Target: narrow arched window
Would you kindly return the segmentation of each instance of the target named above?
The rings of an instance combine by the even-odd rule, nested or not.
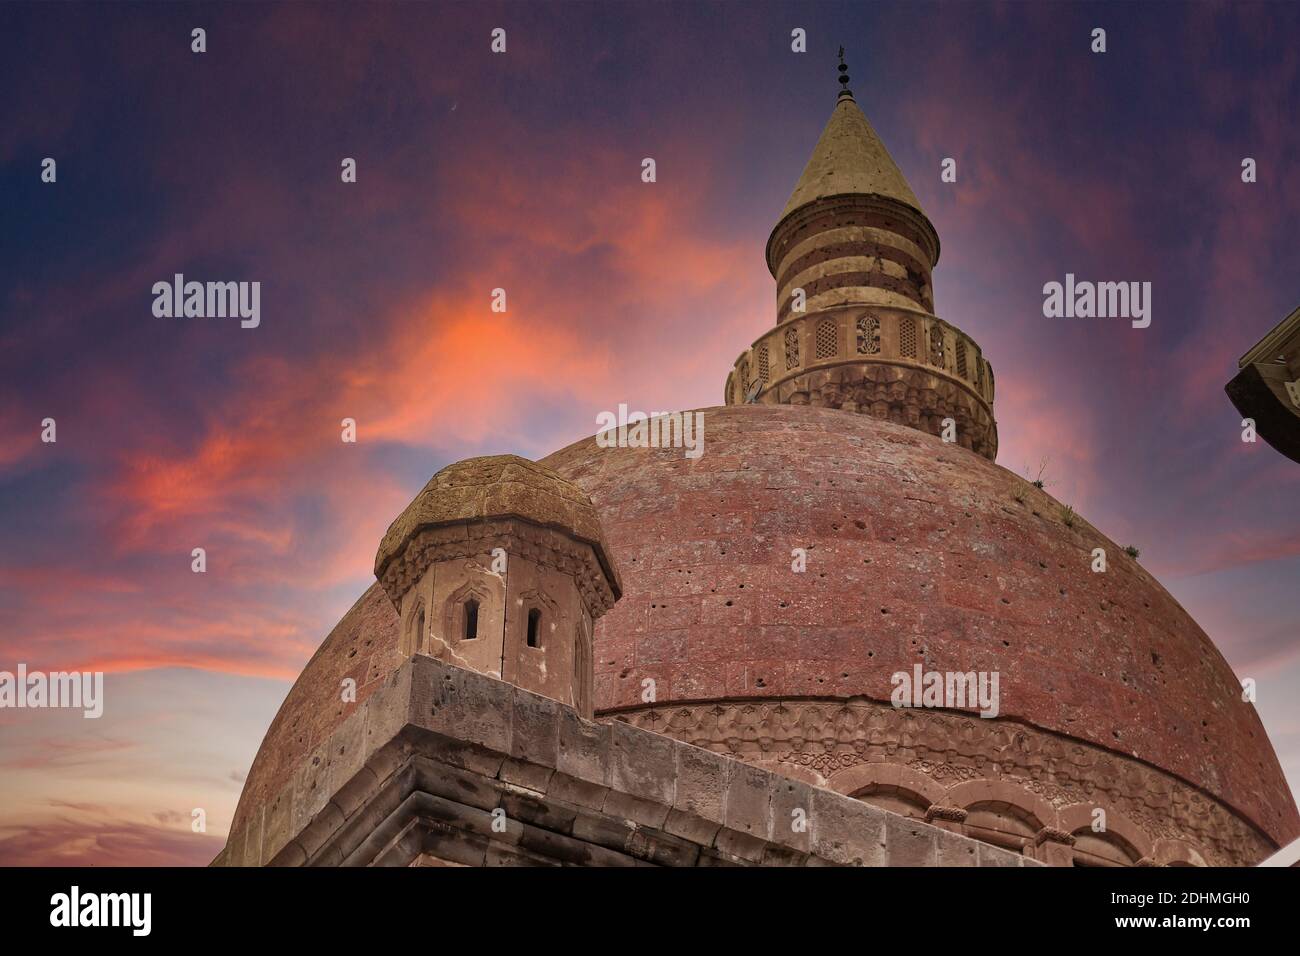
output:
[[[414,651],[420,651],[423,647],[423,638],[425,631],[425,611],[422,606],[416,615],[415,624],[415,629],[412,643]]]
[[[527,645],[530,647],[540,647],[540,632],[541,614],[540,610],[534,608],[529,611],[527,621]]]
[[[468,599],[464,606],[464,635],[463,639],[470,640],[477,638],[478,626],[479,602],[473,599]]]

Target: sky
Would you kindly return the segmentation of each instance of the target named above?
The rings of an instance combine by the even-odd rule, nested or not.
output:
[[[1294,789],[1300,789],[1300,469],[1263,443],[1247,444],[1224,388],[1242,354],[1300,303],[1300,6],[1289,4],[538,2],[528,4],[0,4],[0,670],[104,670],[105,715],[96,721],[62,710],[0,710],[0,864],[206,864],[220,849],[252,756],[290,684],[324,636],[372,580],[373,553],[387,526],[436,470],[462,457],[510,452],[536,459],[594,431],[599,410],[716,406],[734,357],[775,321],[775,291],[763,247],[835,102],[835,48],[845,45],[855,94],[942,237],[934,278],[937,312],[978,341],[996,373],[999,464],[1036,478],[1116,542],[1139,547],[1142,562],[1211,635],[1239,675],[1258,680],[1258,709]],[[1069,274],[1096,281],[1151,281],[1152,323],[1044,317],[1043,285]],[[152,286],[174,277],[261,283],[260,322],[154,316]],[[357,442],[340,441],[342,418],[357,421]],[[1107,52],[1091,53],[1093,28],[1106,29]],[[356,159],[357,182],[342,183],[342,159]],[[193,28],[206,29],[206,53],[191,52]],[[490,51],[492,29],[506,30],[506,52]],[[940,181],[943,159],[956,160],[957,182]],[[207,572],[192,573],[193,548],[205,548]],[[806,30],[807,53],[791,51],[793,29]],[[490,310],[495,288],[507,290],[507,312]],[[1257,161],[1257,182],[1241,181],[1245,157]],[[656,182],[641,181],[643,158],[655,158]],[[44,158],[56,160],[56,182],[41,182]],[[56,442],[40,440],[45,418],[56,420]]]

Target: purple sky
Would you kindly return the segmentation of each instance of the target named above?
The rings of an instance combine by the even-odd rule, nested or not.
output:
[[[598,410],[714,405],[735,355],[775,320],[774,285],[763,264],[763,246],[835,102],[834,48],[846,45],[856,95],[941,234],[936,311],[979,341],[996,372],[1001,465],[1032,477],[1045,457],[1047,489],[1119,543],[1140,547],[1142,562],[1211,634],[1239,675],[1259,681],[1259,710],[1294,788],[1300,780],[1300,510],[1300,469],[1263,444],[1245,445],[1224,388],[1238,357],[1300,302],[1300,48],[1300,7],[1284,4],[651,4],[0,5],[0,79],[9,96],[0,140],[0,668],[108,670],[106,716],[94,722],[60,711],[0,711],[0,862],[206,862],[219,849],[250,760],[291,679],[370,579],[374,550],[387,525],[438,467],[469,455],[510,451],[536,458],[594,430]],[[262,323],[153,318],[151,286],[179,272],[195,278],[262,282]],[[1086,280],[1152,282],[1153,322],[1044,318],[1042,286],[1070,272]],[[359,444],[339,442],[341,418],[358,420]],[[341,158],[357,158],[358,183],[340,183]],[[208,573],[190,573],[191,548],[207,548]],[[208,53],[190,53],[190,29],[206,28]],[[1090,53],[1090,30],[1107,29],[1108,53]],[[190,833],[192,808],[207,810],[208,834]],[[507,53],[489,52],[492,28],[507,29]],[[508,289],[508,313],[488,310],[495,287]],[[44,417],[57,419],[58,443],[39,442]],[[808,53],[790,52],[793,28],[807,30]],[[57,183],[39,181],[44,157],[57,159]],[[1242,158],[1257,160],[1258,183],[1241,182]],[[957,183],[939,181],[944,157],[957,160]],[[656,158],[658,182],[640,182],[645,156]]]

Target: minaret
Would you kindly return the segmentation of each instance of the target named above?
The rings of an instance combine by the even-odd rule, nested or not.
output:
[[[766,263],[777,284],[777,323],[738,358],[726,384],[725,403],[808,404],[859,412],[941,436],[946,418],[954,420],[957,443],[993,460],[998,437],[992,411],[994,388],[992,369],[976,343],[959,329],[935,316],[931,272],[939,257],[939,237],[912,190],[853,97],[841,47],[839,70],[840,89],[834,110],[768,242]]]

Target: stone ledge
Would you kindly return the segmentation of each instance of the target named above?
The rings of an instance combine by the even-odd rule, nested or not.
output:
[[[472,865],[654,865],[681,866],[919,865],[1006,866],[1039,865],[1018,855],[622,722],[600,724],[581,719],[572,708],[484,675],[418,655],[406,663],[298,767],[289,784],[240,831],[233,834],[212,865],[407,865],[431,860]]]

